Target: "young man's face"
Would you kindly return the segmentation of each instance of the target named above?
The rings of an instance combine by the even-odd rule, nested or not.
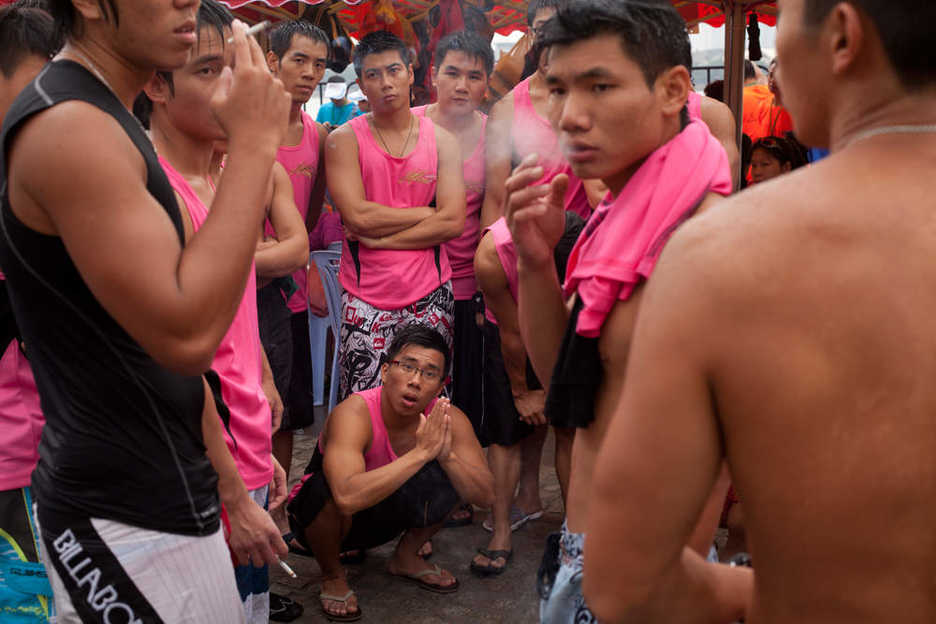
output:
[[[471,56],[462,51],[451,51],[446,54],[439,67],[434,67],[433,76],[433,83],[437,90],[438,100],[439,105],[444,112],[459,115],[469,114],[479,107],[487,89],[488,78],[483,61],[479,58]]]
[[[664,77],[659,78],[653,88],[649,87],[639,66],[624,51],[619,36],[608,33],[550,50],[547,77],[550,93],[550,117],[559,134],[561,147],[576,176],[584,179],[599,178],[614,190],[618,178],[627,178],[643,159],[661,145],[667,115],[679,114],[665,88],[660,84]],[[687,75],[685,89],[689,89]]]
[[[271,51],[268,55],[268,61],[271,71],[282,81],[285,88],[291,95],[293,102],[299,104],[304,104],[310,99],[323,76],[327,66],[328,58],[328,48],[324,42],[301,35],[294,35],[289,48],[280,60]]]
[[[395,357],[393,362],[383,364],[381,370],[383,391],[395,413],[404,416],[414,416],[424,412],[429,402],[441,392],[444,382],[444,355],[437,350],[414,345],[406,345]]]
[[[39,72],[48,61],[45,57],[37,55],[25,55],[21,60],[19,64],[8,78],[0,71],[0,125],[13,102],[19,94]]]
[[[224,140],[226,136],[211,110],[210,102],[215,91],[223,68],[233,62],[233,45],[224,45],[224,40],[232,35],[230,28],[225,28],[223,38],[213,26],[203,26],[199,32],[198,43],[192,49],[188,62],[182,67],[173,72],[173,92],[168,94],[168,89],[162,92],[167,115],[172,125],[190,136],[206,140]]]
[[[362,91],[370,103],[372,111],[377,114],[397,111],[404,107],[409,107],[410,89],[414,79],[411,65],[405,64],[399,51],[395,50],[391,50],[366,56],[363,60],[361,76],[358,81]]]
[[[118,16],[109,15],[110,26],[114,27],[114,47],[119,54],[141,68],[150,69],[172,70],[182,66],[186,61],[196,40],[196,18],[200,0],[114,0]],[[100,11],[99,2],[88,3],[93,11]],[[110,11],[109,1],[105,0],[102,4]]]
[[[820,95],[826,94],[832,78],[825,69],[829,64],[822,61],[817,43],[818,33],[809,32],[804,22],[804,0],[781,0],[778,6],[781,10],[777,31],[777,49],[778,61],[775,78],[783,97],[783,105],[793,117],[797,137],[807,145],[822,147],[828,145],[828,112],[825,105],[829,99]]]

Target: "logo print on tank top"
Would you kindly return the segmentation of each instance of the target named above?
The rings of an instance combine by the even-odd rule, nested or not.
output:
[[[399,181],[403,183],[417,183],[429,185],[434,184],[437,180],[437,176],[433,173],[417,169],[406,173],[399,178]]]
[[[289,176],[297,175],[301,175],[311,179],[315,177],[316,172],[315,168],[311,167],[309,163],[300,163],[297,167],[293,169],[288,172]]]

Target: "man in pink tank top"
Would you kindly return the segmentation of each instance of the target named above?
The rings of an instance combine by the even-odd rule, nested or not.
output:
[[[230,548],[237,553],[244,538],[244,525],[261,533],[267,546],[283,555],[286,550],[275,524],[263,510],[268,501],[274,508],[285,500],[285,474],[273,458],[271,444],[271,409],[262,387],[263,357],[259,336],[256,300],[256,276],[253,267],[247,277],[244,293],[230,327],[221,341],[206,377],[214,393],[219,413],[227,415],[225,439],[240,480],[231,488],[237,492],[223,500],[230,530]],[[210,104],[224,65],[232,60],[233,48],[222,43],[230,34],[231,14],[219,5],[212,11],[206,3],[199,14],[213,21],[200,24],[198,41],[186,65],[172,72],[159,72],[145,88],[145,94],[152,103],[151,128],[154,144],[180,206],[187,240],[204,225],[215,196],[211,167],[216,141],[226,138],[224,131],[214,119]],[[270,612],[268,568],[259,561],[239,561],[235,575],[248,623],[268,622]]]
[[[362,613],[339,560],[339,552],[380,546],[403,534],[388,565],[389,572],[439,595],[457,591],[459,583],[451,573],[420,558],[419,548],[434,535],[459,499],[486,507],[493,501],[493,479],[469,421],[463,412],[440,397],[452,360],[447,342],[439,332],[415,322],[398,330],[380,367],[380,386],[347,397],[330,415],[303,480],[290,495],[288,510],[292,531],[315,556],[324,574],[320,596],[323,612],[330,620],[349,621],[361,618]]]
[[[347,230],[339,275],[343,288],[340,357],[341,396],[376,386],[379,382],[379,362],[397,328],[413,320],[437,329],[451,345],[453,317],[452,271],[444,243],[463,234],[466,201],[460,145],[451,134],[428,119],[412,114],[408,104],[413,72],[408,48],[398,37],[382,30],[366,35],[355,49],[354,63],[359,82],[374,112],[355,118],[327,136],[328,189]]]
[[[558,137],[549,118],[548,90],[542,65],[543,55],[536,70],[493,106],[486,132],[487,191],[481,217],[482,227],[487,227],[503,215],[504,195],[503,188],[512,168],[531,153],[538,153],[543,162],[544,170],[543,183],[548,182],[561,173],[571,176],[564,200],[566,208],[587,219],[593,206],[600,202],[606,190],[598,181],[590,181],[587,185],[573,174],[558,145]],[[543,26],[567,0],[532,0],[528,8],[528,25],[538,39]]]
[[[304,20],[279,22],[270,32],[270,49],[267,54],[267,62],[271,72],[281,80],[292,99],[289,124],[285,140],[278,151],[277,160],[286,170],[292,183],[295,205],[305,225],[307,237],[313,231],[320,216],[325,190],[325,176],[323,152],[326,129],[302,110],[312,96],[325,71],[329,53],[329,38],[321,29]],[[306,263],[293,273],[291,279],[279,279],[262,288],[258,294],[261,334],[284,405],[281,427],[273,436],[274,454],[288,472],[291,462],[294,430],[313,424],[314,410],[310,345],[308,335],[307,301],[308,297]],[[269,227],[267,235],[276,235]]]
[[[476,427],[482,410],[480,372],[482,364],[481,350],[482,336],[476,318],[481,308],[480,299],[475,297],[478,289],[474,274],[473,257],[479,241],[481,208],[485,192],[485,148],[484,135],[486,116],[478,110],[484,96],[494,61],[490,43],[474,32],[459,31],[442,38],[436,47],[432,75],[438,98],[436,103],[412,109],[415,114],[425,116],[454,135],[461,147],[466,195],[466,218],[462,234],[444,244],[452,269],[452,283],[455,300],[454,313],[454,358],[452,388],[452,402],[465,412]],[[470,521],[471,515],[464,515]]]
[[[0,569],[11,563],[17,568],[7,568],[9,576],[0,590],[0,613],[31,613],[35,619],[23,621],[47,622],[50,614],[49,602],[52,592],[43,566],[39,561],[39,548],[33,518],[31,476],[38,460],[38,444],[44,421],[39,402],[39,396],[30,366],[23,352],[4,277],[0,274],[0,382],[0,536]],[[0,62],[0,127],[8,108],[24,86],[32,80],[58,48],[53,32],[53,21],[48,14],[38,9],[9,6],[0,8]],[[15,585],[19,575],[38,581],[29,589]],[[5,174],[0,170],[0,188]]]

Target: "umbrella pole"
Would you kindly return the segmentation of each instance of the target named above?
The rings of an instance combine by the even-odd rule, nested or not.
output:
[[[726,20],[725,27],[725,90],[726,102],[735,117],[737,129],[736,138],[740,151],[742,129],[743,73],[745,50],[745,28],[744,3],[740,0],[723,0],[723,9]]]

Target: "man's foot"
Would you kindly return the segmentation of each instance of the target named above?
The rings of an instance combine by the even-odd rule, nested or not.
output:
[[[285,596],[270,592],[269,596],[270,602],[270,610],[269,617],[270,621],[279,622],[290,622],[296,619],[302,615],[304,610],[302,605]]]
[[[466,503],[456,507],[444,524],[444,528],[454,528],[471,525],[473,522],[473,508],[471,504]]]
[[[433,545],[431,540],[427,540],[420,548],[418,552],[418,556],[425,560],[427,560],[432,556],[433,552]]]
[[[357,597],[348,585],[346,578],[342,573],[341,577],[327,579],[323,578],[320,598],[322,611],[326,618],[332,621],[348,622],[361,619],[362,613],[357,603]]]
[[[528,522],[536,520],[542,517],[544,513],[542,506],[535,511],[527,513],[523,511],[521,507],[517,505],[512,505],[510,513],[510,525],[511,531],[516,531]],[[487,532],[494,532],[493,517],[491,514],[481,525]]]
[[[491,550],[479,548],[478,554],[472,561],[470,567],[471,571],[480,577],[496,576],[504,572],[512,556],[512,550]]]
[[[422,559],[417,557],[414,561],[403,561],[399,554],[388,564],[388,570],[391,575],[399,577],[415,583],[423,589],[437,593],[447,594],[455,592],[459,586],[458,580],[449,572],[436,565],[429,565]]]

